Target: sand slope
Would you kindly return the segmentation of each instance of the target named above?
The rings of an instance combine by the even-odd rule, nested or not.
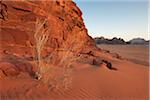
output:
[[[124,58],[125,58],[136,63],[144,65],[149,66],[149,45],[98,45],[99,48],[106,50],[108,50],[113,53],[117,53]]]
[[[74,64],[78,67],[73,71],[72,78],[72,82],[71,86],[67,89],[65,90],[60,88],[58,89],[52,89],[48,91],[48,88],[40,82],[34,79],[32,79],[24,77],[16,79],[17,78],[11,78],[1,79],[0,83],[1,97],[3,99],[12,100],[16,99],[20,100],[20,98],[25,100],[29,99],[40,100],[88,100],[148,100],[148,68],[144,66],[125,61],[118,60],[117,60],[112,61],[114,66],[118,69],[117,71],[108,69],[104,66],[99,67],[86,64]]]

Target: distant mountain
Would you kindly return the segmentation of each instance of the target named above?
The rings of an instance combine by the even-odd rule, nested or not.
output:
[[[95,38],[94,39],[97,45],[98,44],[126,44],[126,43],[123,39],[114,37],[115,38],[109,39],[102,37],[97,37]]]
[[[150,43],[150,40],[146,41],[145,39],[141,38],[133,38],[132,40],[125,42],[127,41],[125,41],[121,38],[117,38],[115,37],[111,39],[109,39],[102,37],[98,37],[94,38],[94,39],[97,45],[98,44],[139,44],[143,45],[148,44]]]
[[[128,40],[128,44],[149,44],[150,41],[146,41],[145,39],[141,38],[135,38],[133,39],[129,41]]]

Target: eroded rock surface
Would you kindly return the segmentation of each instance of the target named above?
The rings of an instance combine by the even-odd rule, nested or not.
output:
[[[4,50],[1,51],[3,52],[8,51],[14,54],[22,56],[25,55],[30,55],[35,56],[34,52],[35,38],[34,40],[35,28],[35,23],[37,18],[49,19],[48,20],[48,27],[50,28],[49,37],[49,38],[45,46],[46,48],[42,51],[42,55],[46,57],[47,55],[48,57],[51,53],[51,59],[52,63],[57,64],[62,59],[63,55],[75,55],[81,53],[87,53],[95,49],[95,45],[93,39],[87,34],[87,30],[83,22],[82,15],[81,11],[79,9],[74,2],[73,2],[69,0],[65,1],[66,0],[59,0],[37,1],[26,1],[23,0],[19,1],[1,1],[1,15],[0,19],[1,23],[0,29],[1,27],[0,38],[1,46]],[[6,45],[8,46],[12,46],[12,48],[6,47]],[[14,45],[15,46],[17,47],[13,49]]]

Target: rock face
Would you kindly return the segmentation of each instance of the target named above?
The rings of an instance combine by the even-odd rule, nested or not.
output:
[[[75,56],[81,54],[86,54],[97,49],[93,40],[89,35],[88,37],[87,30],[83,22],[82,15],[81,11],[80,10],[76,5],[75,3],[69,0],[56,0],[41,1],[43,0],[38,1],[32,0],[34,1],[26,0],[13,0],[9,1],[5,0],[7,1],[0,1],[1,8],[0,17],[1,24],[0,29],[1,29],[0,33],[0,37],[1,49],[0,48],[1,55],[6,54],[24,57],[31,59],[35,57],[35,49],[34,51],[35,46],[35,42],[34,35],[36,30],[35,25],[36,19],[38,18],[47,19],[48,21],[47,27],[50,29],[48,41],[47,41],[43,51],[42,52],[42,56],[47,58],[50,54],[51,63],[56,64],[58,64],[62,59],[66,60],[70,60],[70,58],[64,58],[64,56],[71,57],[71,56]]]
[[[149,42],[149,41],[144,40],[146,39],[140,38],[135,38],[127,42],[130,44],[142,44],[140,45],[144,44],[147,44],[148,46]]]
[[[102,37],[99,37],[95,38],[96,45],[97,44],[126,44],[126,43],[123,39],[114,37],[115,38],[109,39]]]
[[[146,41],[145,39],[141,38],[134,38],[131,40],[127,41],[127,42],[120,38],[117,38],[115,37],[111,39],[109,39],[102,37],[98,37],[94,38],[94,39],[97,45],[98,44],[132,44],[130,45],[135,44],[148,45],[149,44],[149,40]]]

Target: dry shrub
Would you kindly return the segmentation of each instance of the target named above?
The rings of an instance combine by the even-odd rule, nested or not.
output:
[[[75,58],[70,51],[63,51],[65,52],[65,56],[64,54],[61,60],[57,66],[51,65],[53,64],[48,64],[48,61],[47,63],[47,67],[45,68],[46,70],[44,72],[45,74],[43,78],[43,82],[47,84],[47,86],[48,84],[51,90],[51,88],[56,89],[62,89],[66,90],[70,88],[72,84],[72,75],[74,68],[73,69],[72,64],[75,60]]]
[[[38,70],[37,73],[38,79],[42,78],[43,71],[45,66],[43,62],[42,61],[41,53],[43,48],[47,41],[49,36],[50,29],[46,26],[47,22],[47,19],[43,19],[45,20],[38,18],[37,17],[36,24],[36,28],[34,36],[35,40],[35,46],[37,58],[38,63],[37,61]]]
[[[49,86],[49,89],[69,89],[71,87],[72,81],[72,75],[71,75],[73,70],[69,68],[59,67],[50,65],[47,69],[47,70],[44,75],[42,79],[43,82]]]
[[[72,79],[71,75],[73,70],[74,69],[70,67],[71,65],[71,61],[70,63],[62,64],[68,59],[67,57],[69,56],[63,56],[63,58],[60,63],[60,64],[57,65],[61,65],[59,66],[55,66],[51,64],[50,63],[50,59],[52,55],[52,52],[49,56],[47,60],[47,57],[45,60],[42,56],[41,53],[48,39],[49,35],[51,31],[50,30],[51,27],[48,27],[45,25],[49,24],[47,20],[47,19],[42,20],[44,19],[37,18],[36,25],[36,30],[34,35],[35,41],[35,46],[36,54],[35,54],[37,57],[37,65],[38,69],[36,73],[37,76],[39,80],[40,80],[44,83],[49,86],[50,90],[52,88],[58,89],[62,89],[62,88],[66,89],[70,87],[71,85]],[[66,55],[68,55],[69,51],[68,51]],[[61,66],[62,65],[66,65],[65,66]],[[56,51],[55,49],[54,51]]]

